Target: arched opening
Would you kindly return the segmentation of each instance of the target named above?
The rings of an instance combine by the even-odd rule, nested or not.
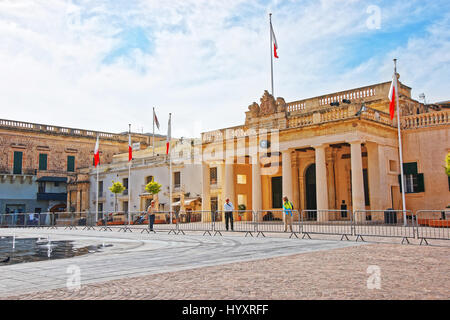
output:
[[[306,210],[317,210],[316,187],[316,168],[315,164],[311,164],[305,171],[305,182],[306,198],[305,196],[306,202]],[[307,220],[317,220],[317,212],[307,212]]]

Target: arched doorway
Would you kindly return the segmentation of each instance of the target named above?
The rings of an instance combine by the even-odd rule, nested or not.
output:
[[[311,164],[305,171],[305,182],[306,198],[305,196],[306,202],[306,210],[317,210],[316,187],[316,168],[315,164]],[[307,212],[307,220],[317,220],[317,212]]]

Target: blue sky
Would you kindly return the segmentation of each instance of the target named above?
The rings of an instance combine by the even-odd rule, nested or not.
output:
[[[243,124],[248,105],[258,101],[270,84],[268,12],[273,12],[273,24],[279,47],[279,57],[274,66],[275,95],[291,101],[390,80],[392,72],[392,58],[398,58],[401,81],[412,88],[413,99],[424,91],[428,101],[450,100],[449,86],[450,62],[450,3],[446,1],[366,1],[360,0],[284,1],[232,0],[228,1],[200,0],[143,1],[57,0],[40,1],[32,0],[1,0],[0,5],[0,93],[2,99],[1,118],[93,129],[111,132],[126,131],[130,122],[134,131],[151,131],[152,107],[156,107],[162,128],[160,133],[166,134],[168,113],[173,112],[173,136],[197,136],[202,131]]]

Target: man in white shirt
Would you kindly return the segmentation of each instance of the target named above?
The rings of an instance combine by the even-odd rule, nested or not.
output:
[[[230,202],[229,198],[226,198],[226,201],[224,205],[226,228],[227,232],[229,228],[229,222],[230,220],[231,228],[232,232],[233,230],[233,213],[234,207],[232,203]]]

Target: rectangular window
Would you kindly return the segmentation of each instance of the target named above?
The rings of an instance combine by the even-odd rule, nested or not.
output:
[[[122,211],[126,213],[128,212],[128,201],[124,201],[123,204],[123,210]]]
[[[246,208],[247,206],[247,195],[245,194],[238,194],[237,197],[238,205],[245,205]]]
[[[39,170],[42,171],[46,171],[47,169],[47,154],[39,154]]]
[[[153,176],[150,176],[146,177],[146,184],[150,183],[153,179]]]
[[[412,163],[403,163],[404,177],[403,181],[405,188],[405,193],[420,193],[425,191],[424,184],[424,177],[423,173],[418,173],[417,165],[416,161]],[[402,192],[401,175],[398,176],[400,188],[400,192]]]
[[[22,174],[22,163],[23,153],[19,151],[15,151],[14,153],[13,170],[13,174]]]
[[[272,177],[271,181],[272,189],[272,208],[282,208],[282,178],[281,176],[279,177]]]
[[[67,171],[70,172],[74,172],[75,170],[75,156],[68,156],[67,159]]]
[[[214,168],[210,168],[210,184],[212,185],[216,185],[217,183],[217,167],[212,167]]]
[[[181,172],[177,171],[179,172],[174,172],[174,188],[178,188],[180,187],[181,177]]]
[[[248,176],[244,175],[237,175],[237,183],[240,184],[246,184],[246,177]]]
[[[98,193],[99,197],[102,197],[103,195],[103,181],[99,181],[98,186]]]
[[[367,169],[363,169],[363,174],[364,192],[365,204],[366,206],[370,206],[369,188],[368,177],[368,171]]]

